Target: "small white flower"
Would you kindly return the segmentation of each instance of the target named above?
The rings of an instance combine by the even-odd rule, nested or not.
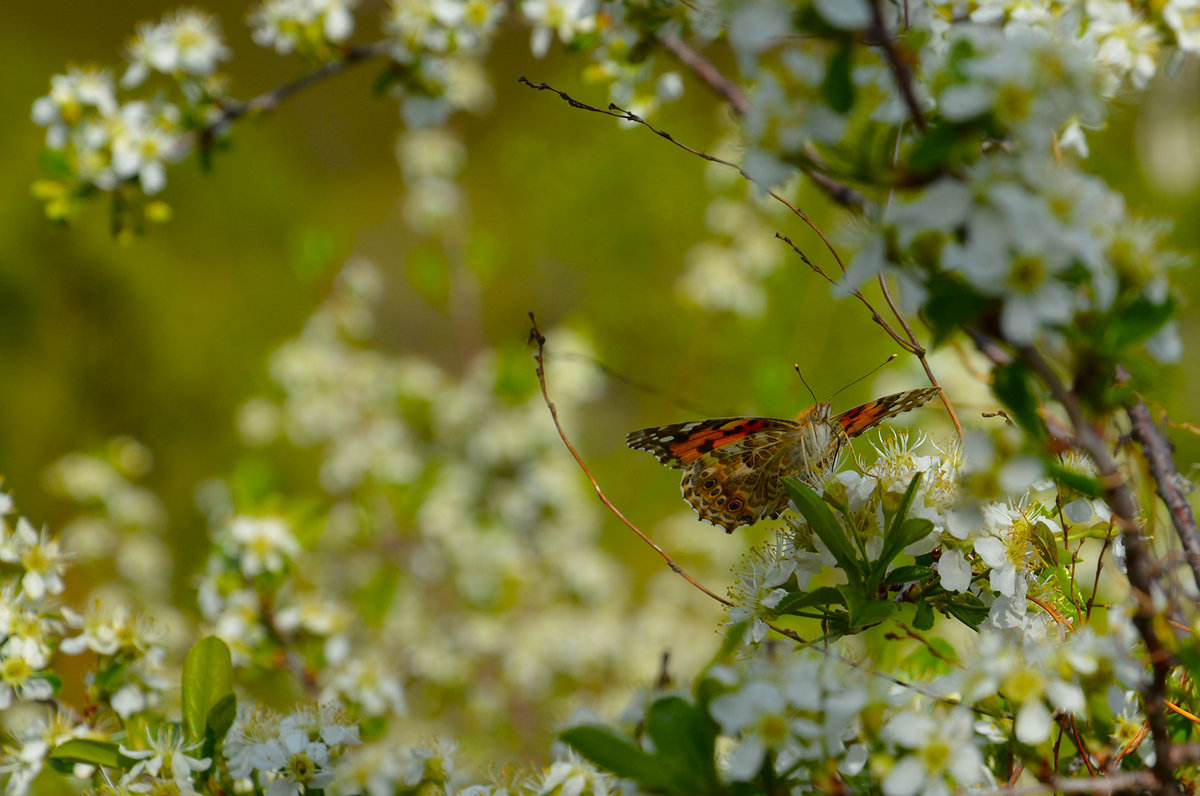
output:
[[[157,732],[153,734],[147,729],[146,736],[149,749],[132,749],[122,745],[119,749],[124,756],[140,761],[130,770],[130,776],[135,777],[143,772],[155,777],[165,776],[182,785],[189,784],[194,772],[207,770],[213,761],[209,758],[194,758],[185,753],[201,747],[203,741],[187,744],[180,728],[174,725],[167,724],[159,727]]]
[[[569,752],[566,760],[557,760],[548,768],[544,770],[539,780],[532,785],[532,796],[607,796],[616,792],[615,784],[611,776],[598,770],[590,763]]]
[[[944,548],[938,563],[938,569],[941,586],[948,591],[966,592],[970,586],[972,574],[972,568],[962,551],[954,548]]]
[[[278,516],[260,517],[238,516],[231,521],[228,528],[229,536],[234,543],[242,573],[249,578],[264,572],[276,573],[283,571],[289,560],[293,559],[300,553],[300,547],[287,521]]]
[[[531,49],[536,58],[544,57],[548,51],[552,39],[555,34],[564,43],[570,43],[578,34],[590,32],[595,29],[596,21],[593,0],[521,0],[521,12],[535,24],[531,40]]]
[[[1176,37],[1176,43],[1183,52],[1194,54],[1200,53],[1200,0],[1169,0],[1162,12],[1163,19]]]
[[[0,709],[6,709],[11,705],[14,698],[22,700],[36,700],[49,699],[53,694],[53,686],[49,681],[38,674],[50,664],[46,650],[33,638],[12,636],[0,648]]]
[[[65,587],[62,577],[68,556],[61,548],[57,541],[50,538],[46,529],[38,533],[25,518],[20,518],[12,535],[7,538],[0,537],[0,561],[15,563],[25,570],[21,583],[25,595],[31,600],[37,600],[48,594],[61,594]]]
[[[909,752],[887,774],[881,784],[885,796],[950,795],[959,788],[984,782],[985,768],[982,755],[975,743],[971,714],[966,708],[954,709],[948,716],[936,716],[907,712],[899,713],[888,721],[881,734],[884,739]]]

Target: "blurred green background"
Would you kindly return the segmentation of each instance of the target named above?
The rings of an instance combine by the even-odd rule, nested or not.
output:
[[[593,416],[573,419],[609,493],[643,522],[681,508],[677,475],[622,447],[628,429],[694,417],[670,401],[683,399],[717,414],[745,411],[790,416],[811,400],[790,370],[798,362],[821,398],[864,373],[895,349],[858,306],[832,300],[828,288],[792,257],[768,279],[769,309],[753,319],[708,313],[678,297],[675,288],[688,248],[707,238],[705,164],[640,129],[622,130],[610,119],[569,109],[553,96],[518,86],[518,75],[546,81],[596,105],[608,102],[603,88],[578,83],[582,63],[556,50],[542,62],[529,55],[527,30],[509,26],[488,61],[497,100],[488,114],[454,121],[468,146],[469,238],[464,244],[481,290],[449,300],[437,278],[437,251],[407,228],[399,211],[403,185],[393,150],[400,124],[396,101],[371,94],[378,67],[369,63],[295,97],[269,118],[238,124],[231,148],[206,175],[191,161],[172,168],[163,197],[175,209],[174,221],[126,247],[110,239],[104,203],[94,203],[72,229],[47,224],[28,187],[36,179],[43,132],[29,121],[30,105],[67,64],[101,63],[120,73],[122,48],[139,20],[160,18],[172,5],[142,2],[15,4],[6,9],[0,36],[10,64],[1,87],[0,168],[5,184],[0,242],[0,469],[23,514],[54,526],[70,509],[46,494],[40,479],[46,466],[69,451],[94,449],[115,435],[130,434],[152,450],[156,466],[145,482],[165,500],[181,552],[199,549],[205,528],[193,504],[193,488],[203,478],[228,472],[240,451],[233,417],[239,404],[268,386],[265,357],[298,329],[346,258],[359,254],[376,262],[390,279],[377,344],[388,349],[426,354],[454,373],[484,347],[521,347],[532,309],[545,329],[566,321],[590,336],[604,364],[658,391],[652,395],[614,383]],[[1138,213],[1175,219],[1174,243],[1189,254],[1199,249],[1200,79],[1187,71],[1163,78],[1143,107],[1118,107],[1108,130],[1093,136],[1090,167],[1123,190]],[[234,97],[247,98],[298,75],[300,64],[251,44],[241,2],[204,3],[219,18],[235,58],[228,66]],[[709,148],[725,128],[723,111],[701,85],[687,77],[687,94],[656,117],[659,125],[698,148]],[[1165,369],[1158,395],[1176,420],[1193,420],[1200,328],[1185,308],[1182,318],[1188,351],[1181,366]],[[833,231],[851,222],[805,188],[799,201],[817,223]],[[362,3],[357,41],[373,40],[383,2]],[[816,256],[815,238],[795,219],[770,222]],[[1186,432],[1175,432],[1182,470],[1200,456],[1200,444]],[[873,397],[868,379],[837,397],[838,408]],[[1185,298],[1194,294],[1197,274],[1179,275]]]

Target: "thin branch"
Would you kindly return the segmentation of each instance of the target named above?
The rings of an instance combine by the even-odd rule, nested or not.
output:
[[[1123,791],[1151,789],[1159,783],[1151,771],[1133,771],[1102,777],[1074,778],[1058,776],[1051,776],[1044,781],[1034,785],[1005,787],[987,791],[962,791],[963,796],[1029,796],[1046,793],[1103,793],[1108,794]]]
[[[723,74],[710,62],[673,32],[667,32],[659,36],[659,41],[682,65],[686,67],[719,96],[728,102],[737,115],[745,115],[750,109],[749,102],[739,86]]]
[[[389,52],[392,42],[385,39],[370,44],[347,48],[338,60],[330,61],[291,81],[246,101],[226,100],[219,114],[202,129],[182,138],[188,147],[197,141],[207,143],[226,125],[244,116],[272,111],[292,95],[344,72],[356,64],[385,55]]]
[[[1171,744],[1165,719],[1165,693],[1174,658],[1165,647],[1156,630],[1156,613],[1153,602],[1154,582],[1153,566],[1137,520],[1139,511],[1135,496],[1110,454],[1104,440],[1086,416],[1076,395],[1067,388],[1047,361],[1033,348],[1020,349],[1020,357],[1039,376],[1066,411],[1074,428],[1074,442],[1089,454],[1097,466],[1108,502],[1121,527],[1126,549],[1126,569],[1134,594],[1135,611],[1132,620],[1146,647],[1153,674],[1151,682],[1141,690],[1156,752],[1154,771],[1162,793],[1178,794],[1182,792],[1174,778],[1170,757]]]
[[[863,303],[870,313],[874,322],[886,331],[893,340],[907,352],[916,355],[920,349],[907,340],[891,327],[865,296],[857,289],[853,289],[850,294]],[[790,246],[806,265],[832,285],[837,286],[837,282],[822,269],[811,261],[807,256],[789,237],[776,232],[776,237]]]
[[[927,124],[913,85],[911,68],[899,51],[884,19],[881,0],[871,0],[872,23],[867,30],[872,42],[883,49],[902,98],[917,129],[922,132],[926,130]]]
[[[537,326],[535,317],[532,312],[528,314],[531,322],[530,339],[536,346],[537,377],[546,406],[549,410],[556,429],[565,446],[593,487],[600,501],[619,519],[664,559],[670,568],[696,588],[715,600],[727,606],[734,605],[731,601],[717,594],[701,584],[680,567],[667,552],[648,537],[634,524],[609,500],[565,433],[559,420],[556,407],[550,399],[546,380],[544,362],[544,348],[546,339]]]
[[[522,75],[518,82],[536,90],[553,92],[573,108],[609,116],[641,125],[660,137],[681,149],[704,160],[728,167],[788,208],[791,212],[802,220],[822,241],[844,274],[846,267],[827,237],[803,211],[754,178],[736,163],[711,155],[684,144],[667,132],[652,125],[641,117],[611,102],[607,110],[578,101],[564,92],[544,83],[534,84]]]
[[[1200,532],[1193,509],[1179,485],[1181,478],[1172,457],[1173,447],[1156,426],[1144,401],[1140,400],[1126,410],[1130,419],[1132,436],[1141,445],[1149,468],[1155,482],[1157,493],[1169,510],[1172,521],[1186,554],[1186,559],[1192,570],[1195,581],[1200,587]]]
[[[925,349],[919,343],[915,334],[907,320],[901,312],[893,299],[884,274],[880,272],[878,279],[883,296],[885,300],[905,331],[914,348],[914,352],[922,366],[931,384],[937,387],[941,386],[928,362]],[[942,402],[950,416],[958,437],[961,442],[964,437],[964,432],[955,410],[946,392],[942,390],[939,394]]]

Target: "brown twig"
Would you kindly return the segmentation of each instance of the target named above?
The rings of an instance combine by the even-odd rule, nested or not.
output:
[[[1138,506],[1132,490],[1113,459],[1104,440],[1086,416],[1077,397],[1063,382],[1042,355],[1032,348],[1022,348],[1019,356],[1039,377],[1066,411],[1074,428],[1072,441],[1090,455],[1097,467],[1107,500],[1122,531],[1126,549],[1126,568],[1130,583],[1134,590],[1134,613],[1132,620],[1146,647],[1153,674],[1150,683],[1141,690],[1156,752],[1156,759],[1153,769],[1161,793],[1182,794],[1170,763],[1171,744],[1164,715],[1166,686],[1173,664],[1173,656],[1165,647],[1155,628],[1156,614],[1153,602],[1154,582],[1153,565],[1138,522]]]
[[[389,52],[392,42],[385,39],[370,44],[347,48],[338,60],[330,61],[291,81],[246,101],[226,101],[219,115],[195,135],[202,141],[208,141],[227,124],[247,115],[273,111],[276,107],[293,94],[339,74],[356,64],[385,55]]]
[[[922,132],[926,131],[927,123],[914,89],[911,68],[899,51],[883,17],[882,0],[871,0],[872,22],[868,30],[871,41],[883,49],[902,98],[917,129]]]
[[[612,103],[605,109],[590,105],[574,99],[564,92],[545,83],[534,84],[522,75],[519,82],[535,90],[548,91],[555,94],[573,108],[609,116],[640,125],[677,147],[703,160],[725,166],[735,171],[746,180],[757,186],[774,199],[782,204],[805,223],[820,239],[844,273],[846,266],[825,234],[804,212],[776,192],[754,178],[736,163],[711,155],[683,143],[664,130],[660,130],[641,117]]]
[[[543,397],[558,433],[568,451],[589,480],[599,499],[610,511],[665,560],[669,567],[693,586],[713,599],[727,606],[734,605],[731,601],[717,594],[701,584],[679,566],[667,552],[647,536],[633,523],[607,498],[599,484],[570,441],[560,423],[555,405],[550,399],[546,380],[544,362],[544,347],[547,340],[538,329],[534,315],[531,311],[529,315],[531,323],[530,339],[537,347],[535,358],[537,365],[537,376]]]
[[[659,35],[659,41],[682,65],[686,67],[719,96],[728,102],[737,115],[745,115],[750,109],[749,102],[739,86],[723,74],[710,62],[673,32],[667,32]]]
[[[1123,791],[1151,788],[1157,783],[1153,773],[1146,770],[1120,773],[1105,777],[1074,778],[1058,776],[1052,776],[1037,784],[1024,786],[1011,786],[985,791],[963,791],[964,796],[968,793],[972,796],[1031,796],[1044,793],[1101,793],[1108,794]]]
[[[863,294],[857,288],[850,290],[850,295],[861,301],[871,314],[873,321],[887,332],[892,339],[907,352],[916,355],[920,349],[902,336],[894,329],[888,323]],[[832,285],[836,286],[839,284],[821,268],[812,262],[808,256],[788,237],[776,232],[776,237],[791,247],[806,265]]]
[[[1139,400],[1126,410],[1130,419],[1132,436],[1141,446],[1150,471],[1154,479],[1157,493],[1169,510],[1172,521],[1184,550],[1196,584],[1200,587],[1200,531],[1192,508],[1179,485],[1181,477],[1172,458],[1173,447],[1156,426],[1144,401]]]
[[[884,274],[880,272],[878,279],[882,294],[886,302],[908,336],[916,355],[932,386],[941,387],[928,361],[925,348],[921,346],[913,330],[905,317],[901,312],[893,299]],[[964,433],[956,412],[946,392],[942,389],[940,396],[942,402],[950,416],[959,440],[963,439]]]

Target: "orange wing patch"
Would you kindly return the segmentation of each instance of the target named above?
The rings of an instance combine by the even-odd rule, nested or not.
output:
[[[900,414],[916,409],[940,394],[941,390],[937,387],[928,387],[889,395],[848,410],[838,415],[836,420],[850,437],[856,436],[874,427],[883,421]]]
[[[714,450],[742,439],[750,434],[765,428],[768,424],[765,420],[749,418],[735,418],[718,426],[696,431],[680,442],[670,445],[670,454],[684,464],[690,463]]]

